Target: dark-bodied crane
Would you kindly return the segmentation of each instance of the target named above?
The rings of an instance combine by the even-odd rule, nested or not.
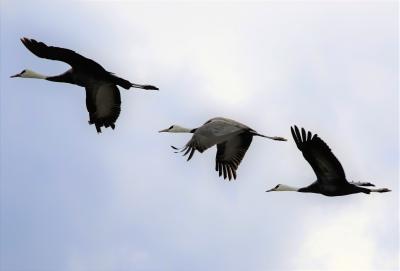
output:
[[[22,38],[21,41],[26,48],[38,57],[65,62],[72,68],[59,75],[53,76],[46,76],[33,71],[26,69],[19,73],[10,77],[45,79],[49,81],[74,84],[85,88],[86,92],[86,106],[89,113],[89,124],[94,124],[98,133],[101,133],[101,127],[108,127],[115,128],[115,123],[121,111],[121,102],[120,93],[117,85],[125,89],[134,88],[139,88],[149,90],[158,90],[156,86],[134,84],[107,71],[99,64],[94,61],[83,56],[71,50],[63,48],[50,46],[32,39]]]
[[[328,196],[340,196],[358,193],[364,193],[368,194],[372,192],[390,192],[391,190],[384,188],[375,189],[365,187],[374,187],[374,185],[368,182],[348,182],[346,179],[344,170],[340,163],[328,146],[317,134],[312,135],[310,131],[306,132],[304,128],[302,128],[301,133],[297,126],[291,127],[291,132],[298,149],[302,152],[304,157],[311,166],[317,176],[317,180],[307,187],[297,188],[286,185],[279,184],[266,192],[277,191],[292,191],[301,192],[316,193]]]

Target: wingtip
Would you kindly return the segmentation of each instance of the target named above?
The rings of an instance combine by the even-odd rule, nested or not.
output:
[[[26,37],[22,37],[20,40],[24,43],[26,43],[31,41],[34,40]]]
[[[301,129],[302,138],[305,142],[306,141],[307,135],[306,136],[306,132],[303,126]]]

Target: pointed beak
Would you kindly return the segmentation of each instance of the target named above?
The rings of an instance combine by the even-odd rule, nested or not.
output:
[[[164,130],[160,130],[159,133],[164,132],[168,132],[169,129],[162,129]]]
[[[20,77],[20,74],[19,73],[11,76],[9,77],[11,78]]]
[[[270,189],[265,192],[270,192],[274,191],[274,188]]]

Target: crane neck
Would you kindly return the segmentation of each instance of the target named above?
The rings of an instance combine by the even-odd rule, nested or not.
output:
[[[301,192],[299,188],[294,187],[287,185],[281,185],[278,191],[290,191]]]
[[[49,81],[57,82],[61,82],[75,84],[72,74],[71,70],[69,70],[59,75],[54,76],[50,76],[43,78]]]
[[[284,191],[292,191],[303,192],[298,188],[296,188],[288,185],[282,184],[277,185],[276,187],[266,191],[266,192],[279,191],[277,192]]]
[[[193,133],[195,129],[191,129],[176,125],[175,126],[171,131],[171,132],[176,133]]]
[[[24,70],[26,71],[19,76],[19,77],[24,78],[42,79],[46,79],[49,77],[47,76],[31,70]]]

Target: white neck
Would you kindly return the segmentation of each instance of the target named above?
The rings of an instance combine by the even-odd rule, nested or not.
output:
[[[45,79],[48,77],[46,76],[41,74],[33,71],[31,70],[27,70],[19,77],[24,78],[28,78],[41,79]]]
[[[187,128],[176,125],[175,125],[173,129],[169,130],[169,132],[176,133],[189,133],[193,130],[188,128]]]
[[[273,191],[297,191],[300,189],[298,188],[287,185],[281,185],[275,190]]]

